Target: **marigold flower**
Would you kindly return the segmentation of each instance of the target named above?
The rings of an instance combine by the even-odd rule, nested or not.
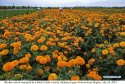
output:
[[[31,71],[32,71],[32,66],[28,65],[26,69],[26,70]]]
[[[13,60],[15,61],[11,61],[16,65],[14,66],[18,66],[19,62],[18,60]]]
[[[40,48],[36,45],[32,45],[31,48],[32,51],[36,51]]]
[[[45,45],[42,45],[40,48],[41,51],[45,51],[49,48]]]
[[[123,49],[125,46],[125,41],[121,42],[120,41],[120,45]]]
[[[90,68],[90,64],[86,64],[86,68]]]
[[[40,38],[40,40],[39,38],[37,42],[40,43],[44,42],[46,40],[42,38]]]
[[[1,51],[0,54],[1,55],[6,55],[10,52],[9,51],[8,49],[5,49]]]
[[[51,46],[53,44],[51,43],[53,42],[49,41],[45,43],[47,44],[45,45]]]
[[[98,75],[94,75],[93,78],[96,80],[102,80],[102,77]]]
[[[23,64],[29,62],[29,58],[25,57],[24,57],[20,59],[19,62],[19,63]]]
[[[44,58],[42,57],[44,56],[37,56],[36,59],[37,62],[40,62],[40,59]]]
[[[19,69],[20,67],[20,70],[23,70],[27,68],[27,65],[20,65]]]
[[[51,59],[49,55],[45,55],[45,57],[47,60],[48,63],[49,61],[50,63]]]
[[[48,78],[48,80],[57,80],[58,76],[54,73],[51,73]]]
[[[118,60],[117,61],[117,65],[120,66],[125,65],[125,60],[121,59],[120,59]]]
[[[0,49],[3,49],[7,47],[7,44],[0,44]]]
[[[72,75],[71,80],[80,80],[80,77],[78,76],[73,76]]]
[[[14,62],[7,62],[7,63],[3,65],[3,70],[6,72],[11,71],[15,66]]]
[[[31,54],[26,54],[25,57],[30,58],[31,56]]]
[[[39,63],[42,64],[46,64],[47,63],[47,59],[44,57],[40,59]]]
[[[71,61],[70,59],[67,65],[69,67],[77,65],[76,64],[76,60],[75,59],[71,59]]]
[[[119,45],[120,44],[116,43],[114,44],[113,45],[114,49],[115,48],[119,47]]]
[[[95,59],[93,58],[89,60],[88,63],[89,64],[91,65],[94,61],[95,63]]]
[[[67,62],[63,61],[58,61],[57,66],[61,67],[65,67],[67,64]]]
[[[83,65],[85,64],[85,60],[82,58],[83,57],[77,56],[76,60],[75,58],[76,64]]]
[[[120,36],[125,36],[125,32],[120,32]]]
[[[102,54],[105,55],[109,54],[108,53],[108,50],[102,50]]]

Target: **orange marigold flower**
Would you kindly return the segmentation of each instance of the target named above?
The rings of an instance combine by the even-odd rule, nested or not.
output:
[[[25,55],[25,57],[30,58],[31,57],[31,53],[30,55],[29,53]]]
[[[40,48],[36,45],[32,45],[31,48],[32,51],[36,51]]]
[[[44,57],[40,59],[39,63],[42,64],[46,64],[47,63],[47,59]]]
[[[109,54],[108,53],[108,50],[102,50],[102,54],[105,55]]]
[[[67,65],[69,67],[77,65],[76,64],[76,60],[75,59],[71,59],[71,61],[70,59]]]
[[[41,51],[45,51],[49,48],[45,45],[42,45],[40,48]]]
[[[95,63],[95,59],[93,58],[89,60],[88,63],[89,64],[91,65],[94,61]]]
[[[42,60],[43,56],[37,56],[36,59],[37,62],[41,61],[40,60],[41,58]]]
[[[28,65],[26,69],[26,70],[31,71],[32,71],[32,66]]]
[[[1,51],[0,54],[1,55],[6,55],[10,52],[9,51],[8,49],[5,49]]]
[[[20,65],[19,69],[20,67],[20,70],[23,70],[27,68],[27,65]]]
[[[63,61],[58,61],[57,66],[61,67],[65,67],[67,64],[67,62]]]
[[[121,59],[119,59],[118,61],[117,59],[117,64],[118,66],[125,65],[125,60]]]
[[[94,75],[93,78],[96,80],[102,80],[102,77],[98,75]]]
[[[13,60],[15,61],[11,61],[16,65],[14,66],[18,66],[19,62],[18,60]]]
[[[53,54],[53,58],[58,58],[58,54]]]
[[[53,42],[49,41],[45,43],[47,44],[45,45],[51,46],[53,44],[51,43]]]
[[[119,47],[119,45],[120,44],[116,43],[114,44],[113,45],[114,49],[115,48]]]
[[[82,57],[78,56],[77,57],[75,60],[76,60],[76,64],[83,65],[85,64],[85,61]]]
[[[48,63],[49,61],[50,63],[51,59],[49,55],[45,55],[45,57],[47,60]]]
[[[57,80],[58,76],[54,73],[51,73],[48,78],[48,80]]]
[[[19,62],[19,63],[23,64],[29,62],[29,58],[25,57],[24,57],[20,59]]]
[[[46,40],[42,38],[40,38],[40,40],[39,38],[37,42],[40,43],[44,42]]]
[[[120,41],[120,46],[124,48],[125,46],[125,41],[121,42]]]
[[[7,47],[7,44],[0,44],[0,49],[3,49]]]
[[[14,62],[7,62],[7,63],[3,65],[3,70],[6,72],[11,71],[15,66]]]
[[[80,80],[80,77],[78,76],[73,76],[72,75],[71,80]]]

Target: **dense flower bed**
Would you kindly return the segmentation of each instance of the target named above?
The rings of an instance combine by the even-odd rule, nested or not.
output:
[[[55,9],[45,9],[47,10],[38,11],[31,14],[25,15],[15,16],[11,18],[7,18],[0,21],[0,75],[0,79],[5,80],[21,80],[25,79],[30,80],[104,80],[103,76],[122,76],[123,80],[125,76],[125,13],[117,12],[103,12],[103,10],[97,11],[78,10],[74,10],[66,9],[60,12],[59,10]]]

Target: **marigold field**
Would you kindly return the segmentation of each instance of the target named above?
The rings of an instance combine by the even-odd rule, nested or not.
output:
[[[28,14],[18,16],[14,16],[10,18],[6,18],[0,21],[0,80],[112,80],[107,78],[103,78],[103,76],[121,76],[120,80],[125,80],[125,13],[125,9],[105,9],[64,9],[62,12],[57,9],[49,9],[41,10]]]

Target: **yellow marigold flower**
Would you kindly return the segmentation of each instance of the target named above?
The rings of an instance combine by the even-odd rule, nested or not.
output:
[[[58,46],[63,47],[66,45],[63,43],[59,43]]]
[[[75,60],[76,60],[76,64],[83,65],[85,64],[85,61],[82,57],[78,56],[77,57]]]
[[[108,50],[102,50],[102,54],[105,55],[109,54],[108,53]]]
[[[47,63],[47,59],[44,57],[40,59],[39,63],[42,64],[46,64]]]
[[[122,66],[120,65],[125,65],[125,60],[121,59],[117,60],[117,65]]]
[[[23,64],[29,62],[29,58],[25,57],[24,57],[20,59],[19,62],[19,63]]]
[[[125,41],[121,42],[120,41],[120,46],[124,48],[125,46]]]
[[[63,61],[58,61],[57,66],[60,67],[65,67],[67,64],[67,62]]]
[[[1,51],[0,54],[1,55],[6,55],[10,52],[9,51],[8,49],[5,49]]]
[[[88,68],[90,68],[90,64],[86,64],[86,68],[90,69]]]
[[[125,36],[125,32],[120,32],[120,36]]]
[[[40,48],[41,51],[45,51],[49,48],[45,45],[42,45]]]
[[[95,25],[93,26],[98,27],[99,25],[99,23],[95,23]]]
[[[73,76],[72,75],[71,80],[80,80],[80,77],[78,76]]]
[[[47,39],[44,37],[39,38],[42,39],[44,41]]]
[[[58,76],[54,73],[51,73],[48,78],[48,80],[57,80]]]
[[[7,63],[3,65],[3,70],[6,72],[11,71],[15,66],[14,62],[7,62]]]
[[[36,45],[32,45],[31,48],[32,51],[36,51],[40,48]]]
[[[27,65],[20,65],[19,69],[20,67],[20,70],[23,70],[27,68]]]

